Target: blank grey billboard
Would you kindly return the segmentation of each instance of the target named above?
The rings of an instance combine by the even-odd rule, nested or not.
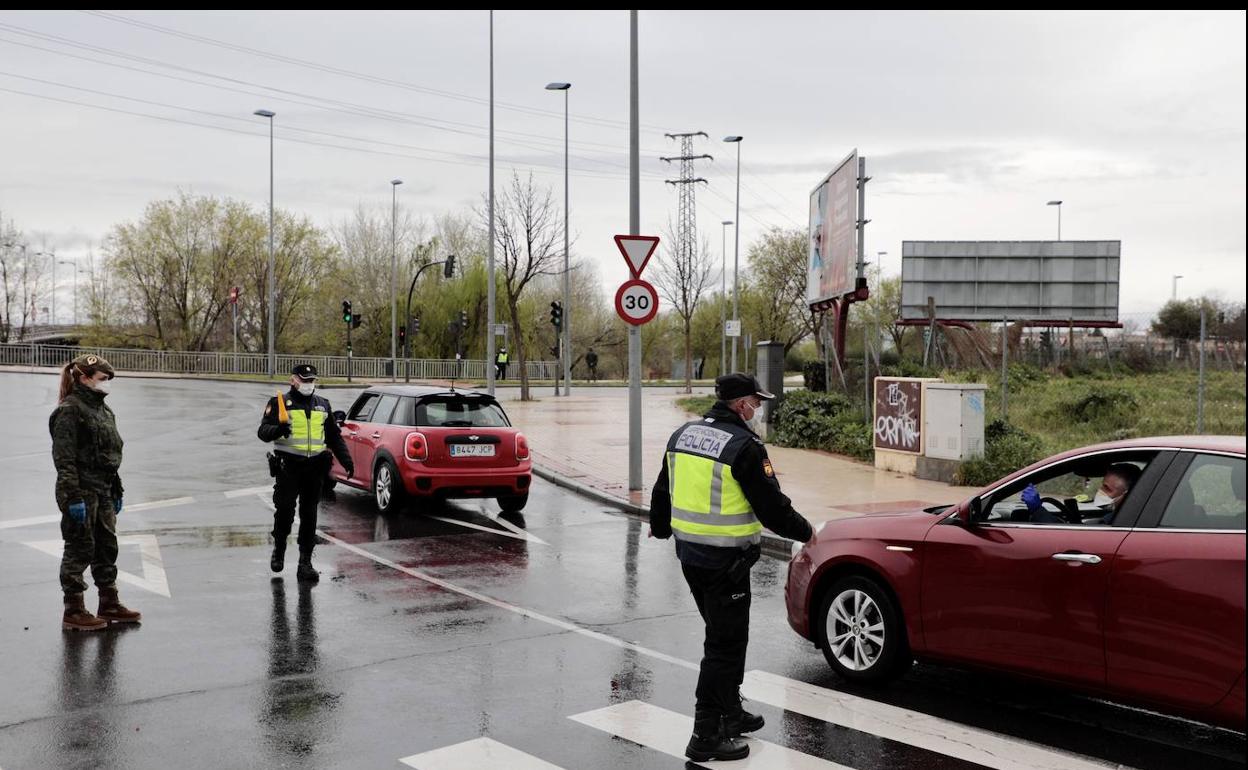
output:
[[[903,241],[902,276],[902,319],[926,319],[928,298],[933,298],[938,319],[977,321],[998,321],[1007,317],[1014,320],[1115,323],[1118,319],[1121,241]]]

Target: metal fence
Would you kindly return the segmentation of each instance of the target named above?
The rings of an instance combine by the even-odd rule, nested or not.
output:
[[[81,353],[94,353],[105,358],[118,370],[127,371],[213,375],[268,375],[267,354],[146,350],[17,343],[0,345],[0,365],[43,367],[60,367]],[[275,359],[278,375],[289,372],[295,364],[308,363],[315,365],[321,377],[346,378],[350,360],[350,375],[363,379],[383,379],[392,376],[392,360],[387,358],[304,355],[278,354]],[[443,380],[458,379],[483,380],[487,377],[484,360],[399,359],[396,376],[422,380]],[[553,379],[559,369],[557,361],[528,361],[526,366],[530,380]],[[515,379],[517,370],[512,365],[507,372]]]

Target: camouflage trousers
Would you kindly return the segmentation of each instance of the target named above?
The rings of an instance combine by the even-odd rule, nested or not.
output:
[[[116,530],[116,515],[113,501],[110,495],[83,491],[83,500],[87,510],[85,523],[81,524],[62,511],[61,530],[65,545],[60,570],[60,583],[65,594],[80,594],[88,588],[84,575],[89,566],[96,587],[114,587],[117,577],[116,563],[119,551]]]

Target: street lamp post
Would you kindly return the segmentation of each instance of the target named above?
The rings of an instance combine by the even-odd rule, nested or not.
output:
[[[568,171],[569,155],[568,151],[569,133],[568,101],[571,84],[563,82],[553,82],[544,87],[548,90],[564,92],[565,102],[564,201],[565,205],[564,218],[564,263],[562,333],[563,331],[563,348],[561,352],[563,358],[564,396],[570,396],[571,352],[571,316],[569,250],[569,175]]]
[[[404,182],[400,179],[391,179],[392,191],[392,225],[391,294],[392,321],[390,338],[391,344],[391,382],[396,381],[397,375],[397,187]]]
[[[64,260],[59,260],[57,264],[64,264],[69,265],[74,268],[74,284],[73,323],[76,327],[78,321],[77,305],[78,291],[77,280],[79,269],[76,261]],[[54,283],[53,291],[56,288]]]
[[[1177,281],[1185,276],[1179,275],[1172,275],[1172,301],[1177,301]]]
[[[270,377],[276,377],[275,336],[276,332],[275,267],[274,232],[274,149],[273,120],[275,112],[264,109],[254,111],[254,115],[268,119],[270,128],[270,180],[269,225],[268,298],[268,317],[267,342],[268,372]]]
[[[734,282],[733,305],[733,320],[739,322],[739,259],[740,207],[740,161],[742,136],[726,136],[723,141],[729,143],[735,143],[737,147],[735,221],[737,223],[734,229]],[[731,361],[731,368],[732,372],[737,372],[737,337],[733,337]]]
[[[1061,242],[1061,206],[1064,201],[1058,200],[1051,200],[1046,205],[1057,207],[1057,240]]]
[[[730,220],[723,220],[721,234],[721,355],[719,365],[721,375],[727,373],[726,369],[727,359],[726,308],[726,228],[734,223]]]

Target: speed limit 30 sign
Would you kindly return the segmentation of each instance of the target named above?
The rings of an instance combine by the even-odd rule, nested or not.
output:
[[[658,296],[653,286],[644,280],[633,279],[623,283],[617,291],[615,298],[616,311],[620,318],[626,322],[635,325],[642,325],[653,319],[658,310]]]

